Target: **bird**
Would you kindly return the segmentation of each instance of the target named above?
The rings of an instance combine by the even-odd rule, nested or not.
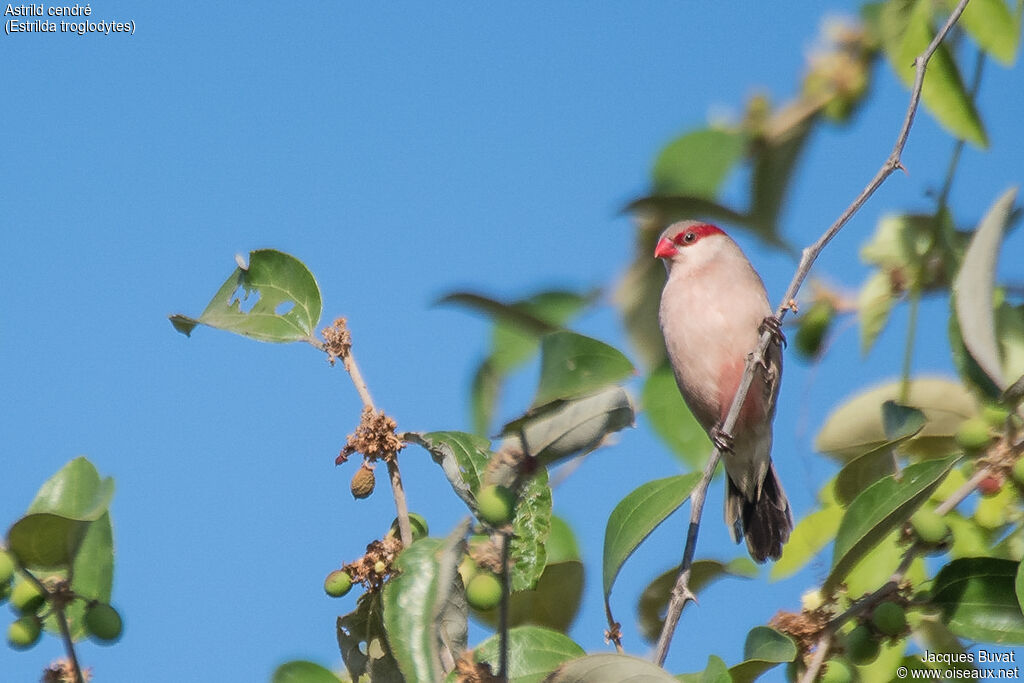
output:
[[[791,508],[771,458],[772,426],[782,373],[782,332],[771,308],[763,282],[736,242],[717,226],[697,221],[682,221],[665,228],[658,240],[653,256],[663,260],[668,274],[660,300],[659,321],[669,361],[683,400],[722,455],[727,476],[724,518],[734,543],[745,539],[750,556],[759,563],[779,558],[794,526]],[[772,330],[772,338],[745,399],[732,434],[723,434],[722,427],[742,378],[748,355],[757,348],[764,328]]]

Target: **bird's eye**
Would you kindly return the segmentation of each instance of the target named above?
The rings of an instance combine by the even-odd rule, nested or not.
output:
[[[694,242],[696,238],[696,234],[694,232],[690,231],[684,234],[683,241],[686,243],[690,243]]]

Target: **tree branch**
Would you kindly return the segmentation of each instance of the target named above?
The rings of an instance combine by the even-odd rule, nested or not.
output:
[[[781,321],[789,309],[812,266],[825,247],[896,169],[906,170],[901,159],[919,105],[927,64],[966,7],[968,0],[961,0],[925,51],[914,60],[915,76],[907,109],[893,149],[873,178],[827,230],[812,244],[802,251],[800,263],[776,311],[776,317]],[[674,630],[687,600],[693,597],[688,585],[691,564],[695,549],[704,494],[721,454],[717,447],[705,470],[705,476],[691,498],[691,521],[683,558],[655,655],[655,661],[659,666],[664,663]],[[766,351],[772,339],[772,332],[766,329],[761,334],[758,347],[748,354],[744,373],[722,428],[723,432],[731,435],[737,423],[740,411],[752,383],[756,366],[764,364]]]
[[[323,332],[328,341],[325,343],[312,337],[308,342],[327,353],[333,366],[335,357],[340,357],[365,408],[376,414],[376,409],[368,388],[351,351],[351,337],[346,325],[345,318],[338,318],[331,327],[326,328]],[[397,453],[393,453],[392,456],[384,459],[388,472],[396,508],[400,539],[405,548],[412,544],[412,536],[408,508],[397,460]]]

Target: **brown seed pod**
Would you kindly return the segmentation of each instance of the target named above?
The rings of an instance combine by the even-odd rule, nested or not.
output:
[[[352,495],[357,499],[362,499],[367,497],[373,492],[375,485],[375,477],[373,469],[364,462],[360,469],[356,472],[351,481],[350,487]]]

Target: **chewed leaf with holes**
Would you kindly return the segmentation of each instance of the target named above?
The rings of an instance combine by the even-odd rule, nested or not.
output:
[[[287,342],[304,340],[312,337],[322,312],[321,294],[317,282],[306,266],[296,258],[277,250],[266,249],[250,252],[249,266],[236,268],[197,319],[178,314],[169,317],[176,330],[188,336],[199,323],[266,342]]]

